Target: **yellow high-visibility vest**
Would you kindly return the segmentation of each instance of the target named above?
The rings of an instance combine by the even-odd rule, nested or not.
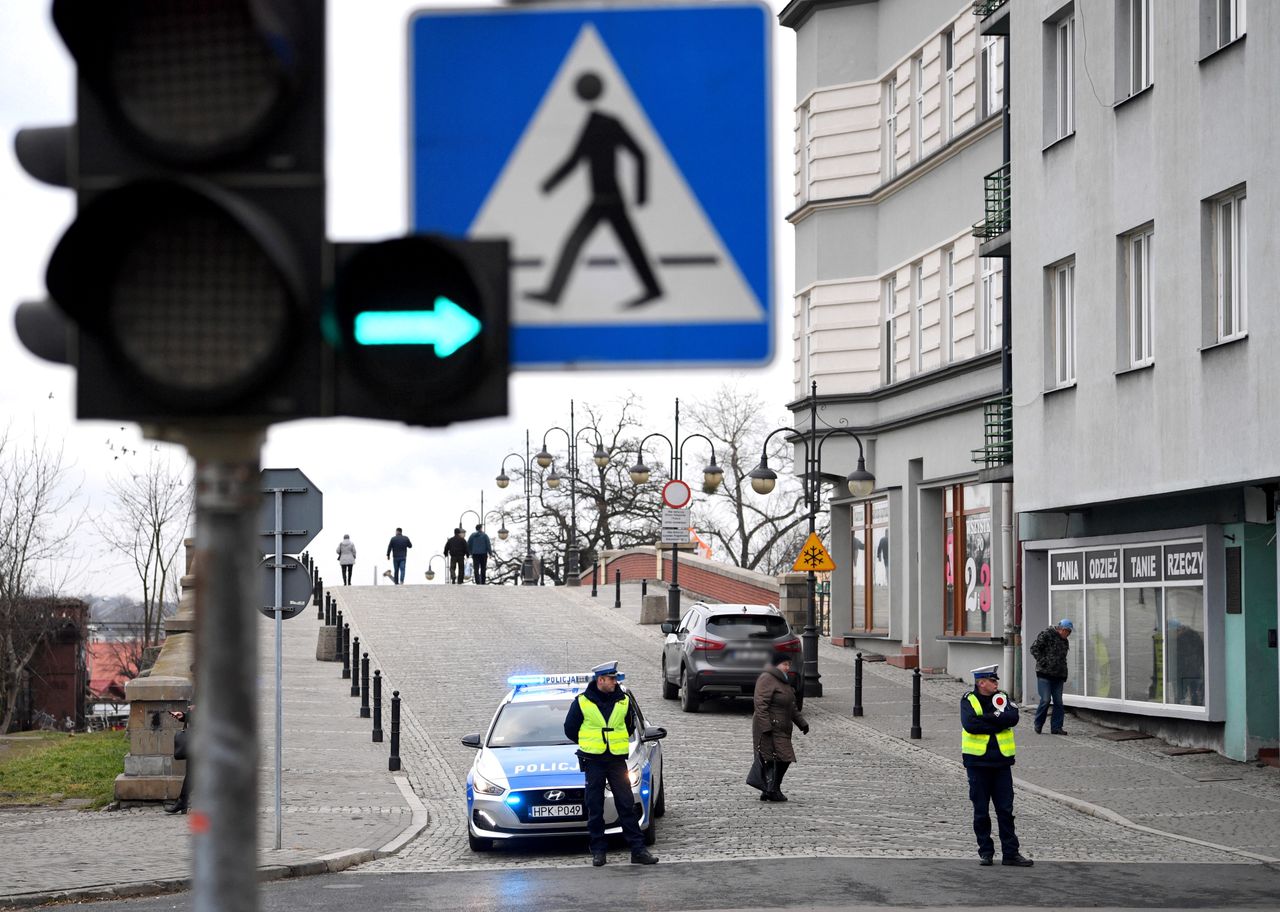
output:
[[[583,716],[583,722],[579,730],[578,741],[579,748],[586,754],[604,754],[607,746],[609,753],[624,757],[629,753],[629,740],[626,725],[626,717],[629,706],[629,698],[625,695],[614,705],[607,723],[597,705],[584,695],[577,697]]]
[[[991,737],[995,737],[1001,754],[1006,757],[1014,757],[1016,748],[1012,728],[997,732],[994,736],[985,734],[974,734],[962,728],[962,753],[967,755],[984,756],[988,749]],[[977,715],[983,715],[982,705],[975,693],[968,693],[967,699]]]

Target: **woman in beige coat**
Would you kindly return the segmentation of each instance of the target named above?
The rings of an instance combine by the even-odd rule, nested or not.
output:
[[[788,800],[779,789],[787,769],[796,759],[792,743],[792,729],[797,726],[807,736],[809,725],[797,706],[796,694],[789,680],[792,658],[788,653],[774,652],[770,664],[758,678],[754,692],[754,711],[752,723],[753,746],[762,763],[765,781],[760,800],[765,801],[784,802]]]

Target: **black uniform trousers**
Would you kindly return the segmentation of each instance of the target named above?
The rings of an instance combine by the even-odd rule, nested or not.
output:
[[[450,559],[450,583],[464,584],[465,575],[465,556],[452,556]]]
[[[994,845],[991,833],[990,803],[995,805],[1002,857],[1009,858],[1019,854],[1020,844],[1015,832],[1013,811],[1014,791],[1010,766],[966,766],[969,784],[969,796],[973,806],[973,828],[977,838],[979,855],[994,855]]]
[[[607,847],[604,816],[605,785],[606,780],[613,793],[619,823],[633,853],[645,850],[643,835],[635,809],[635,798],[628,776],[627,763],[623,758],[597,759],[584,757],[582,761],[586,779],[585,802],[588,819],[587,824],[591,853],[605,852]]]

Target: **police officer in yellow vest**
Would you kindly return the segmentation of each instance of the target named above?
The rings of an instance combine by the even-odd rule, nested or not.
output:
[[[1013,730],[1019,719],[1018,707],[999,688],[998,665],[990,665],[971,670],[975,681],[974,690],[961,699],[962,752],[969,783],[969,796],[973,806],[973,822],[981,865],[992,866],[994,854],[989,805],[995,804],[1003,865],[1029,867],[1035,862],[1020,855],[1020,846],[1014,827],[1013,801],[1014,795],[1011,768],[1015,761],[1015,744]]]
[[[593,867],[606,864],[606,845],[604,815],[604,793],[606,781],[613,794],[619,824],[631,848],[631,863],[636,864],[654,864],[659,860],[646,849],[636,813],[634,793],[629,780],[627,763],[630,735],[635,730],[636,714],[629,696],[617,686],[617,661],[600,664],[592,669],[593,678],[584,691],[571,703],[564,722],[565,735],[578,744],[578,757],[586,778],[585,799]]]

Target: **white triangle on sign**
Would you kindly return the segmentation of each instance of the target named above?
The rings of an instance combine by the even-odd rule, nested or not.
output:
[[[765,318],[763,308],[679,170],[595,28],[585,24],[468,231],[472,237],[510,237],[512,245],[511,319],[515,325],[631,325],[757,322]],[[566,243],[592,205],[592,162],[571,159],[594,109],[612,129],[603,141],[613,154],[595,154],[596,179],[615,179],[625,201],[622,207],[660,290],[655,298],[630,307],[647,289],[610,220],[597,221],[583,243],[556,303],[530,299],[529,294],[546,292]],[[646,202],[637,206],[638,161],[620,137],[629,137],[643,153],[647,175]],[[594,73],[603,89],[596,100],[586,101],[577,94],[580,77]],[[545,193],[543,187],[552,175],[572,161],[572,170]]]

